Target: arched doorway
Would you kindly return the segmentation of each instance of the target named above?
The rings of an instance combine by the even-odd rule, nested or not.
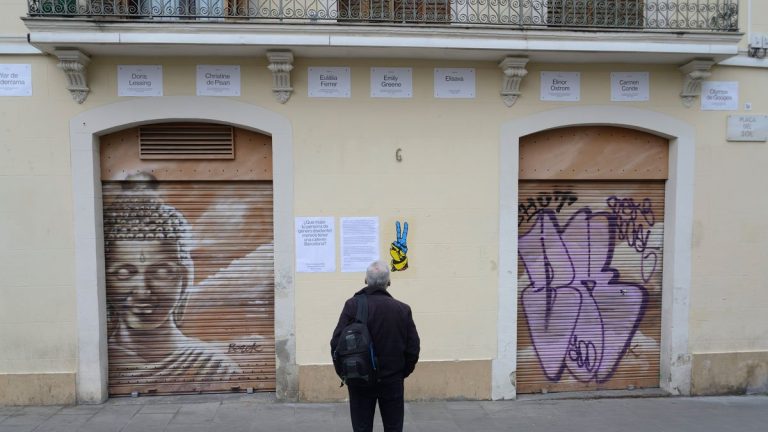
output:
[[[77,399],[81,403],[100,403],[108,398],[108,359],[106,293],[104,271],[104,249],[99,144],[100,136],[135,126],[160,122],[201,121],[232,125],[269,135],[272,142],[274,233],[276,392],[280,400],[295,400],[298,394],[298,378],[295,347],[293,260],[293,142],[291,125],[287,118],[258,106],[223,98],[205,98],[205,103],[200,103],[202,98],[190,96],[173,96],[158,98],[138,98],[98,107],[79,114],[70,120],[70,142],[75,230],[76,283],[77,301],[78,362],[76,380]]]
[[[648,388],[659,387],[661,335],[662,272],[664,237],[665,184],[668,177],[668,140],[649,133],[611,126],[582,126],[548,130],[523,137],[520,141],[518,213],[518,304],[517,391],[521,393]]]
[[[275,390],[274,279],[272,152],[270,136],[223,124],[178,122],[142,125],[100,137],[100,157],[103,209],[110,395],[164,394]]]

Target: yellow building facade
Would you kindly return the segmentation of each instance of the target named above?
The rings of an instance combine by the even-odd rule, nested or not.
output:
[[[272,390],[285,400],[324,401],[345,398],[332,366],[328,342],[344,301],[364,285],[362,260],[378,258],[395,264],[397,253],[407,253],[408,267],[392,272],[391,294],[412,306],[423,346],[419,365],[405,387],[409,399],[510,399],[525,393],[655,388],[674,395],[768,392],[768,324],[765,319],[768,208],[761,198],[768,155],[768,59],[768,4],[759,1],[687,2],[696,10],[663,8],[668,1],[596,1],[582,7],[563,0],[488,12],[473,1],[385,7],[349,2],[305,4],[300,16],[268,4],[261,9],[228,3],[114,2],[7,0],[0,24],[0,275],[0,404],[98,403],[111,396]]]

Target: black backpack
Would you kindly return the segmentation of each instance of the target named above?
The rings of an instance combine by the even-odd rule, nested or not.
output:
[[[377,362],[373,342],[367,327],[368,311],[367,295],[359,294],[354,297],[357,301],[357,313],[354,321],[343,328],[335,350],[333,354],[334,365],[337,373],[342,381],[341,385],[370,386],[376,382],[376,376]]]

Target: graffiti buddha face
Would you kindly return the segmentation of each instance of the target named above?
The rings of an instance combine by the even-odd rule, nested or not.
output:
[[[149,241],[119,240],[111,244],[108,265],[106,272],[114,311],[129,328],[137,330],[148,330],[157,328],[172,319],[171,313],[178,304],[184,287],[186,270],[179,258],[178,244],[174,241],[153,240]]]
[[[194,268],[189,248],[189,224],[177,209],[167,204],[151,189],[135,187],[109,205],[104,214],[107,290],[108,303],[111,320],[116,320],[131,330],[150,330],[157,329],[164,325],[177,327],[182,319],[188,295],[187,289],[193,278]]]

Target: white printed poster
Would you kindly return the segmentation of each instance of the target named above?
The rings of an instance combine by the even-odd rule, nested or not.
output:
[[[371,92],[370,97],[377,98],[411,98],[413,94],[412,68],[371,68]]]
[[[545,101],[580,101],[580,72],[565,72],[547,71],[541,73],[540,100]]]
[[[649,72],[611,72],[611,101],[648,101],[650,92],[649,89],[650,87]]]
[[[308,70],[308,96],[314,98],[351,98],[351,76],[349,67],[310,67]]]
[[[733,111],[738,110],[739,104],[739,83],[735,81],[705,81],[702,83],[701,96],[701,110],[724,111]]]
[[[133,96],[144,97],[163,96],[163,70],[161,65],[118,65],[118,96]]]
[[[471,99],[476,97],[476,76],[474,68],[434,68],[434,98],[441,98]]]
[[[31,64],[0,64],[0,96],[32,96],[32,87]]]
[[[341,272],[364,272],[370,263],[379,259],[379,221],[378,217],[342,217],[340,222],[341,244]]]
[[[197,83],[196,87],[198,96],[240,96],[241,92],[241,77],[239,65],[197,65]]]
[[[296,272],[335,272],[336,268],[335,261],[335,222],[334,217],[295,217]]]

